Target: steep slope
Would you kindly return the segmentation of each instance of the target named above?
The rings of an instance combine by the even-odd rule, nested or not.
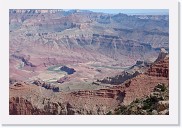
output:
[[[121,106],[113,111],[112,113],[111,110],[108,114],[126,115],[169,115],[169,89],[168,85],[160,84],[158,84],[154,89],[152,93],[148,96],[144,98],[138,99],[137,99],[128,105],[126,106]]]
[[[113,14],[99,13],[86,10],[71,10],[67,11],[58,9],[54,10],[50,10],[44,9],[40,10],[36,9],[12,9],[9,13],[9,24],[10,46],[9,50],[10,74],[10,102],[9,111],[11,115],[39,115],[43,114],[50,115],[68,115],[83,114],[100,115],[105,114],[121,105],[128,105],[135,100],[148,96],[159,83],[168,85],[169,79],[169,59],[168,55],[169,43],[169,15],[139,15]]]
[[[96,91],[81,91],[69,93],[57,92],[53,92],[44,88],[33,85],[21,83],[20,82],[18,87],[16,83],[15,85],[10,87],[10,114],[17,115],[28,115],[26,114],[34,115],[38,114],[43,115],[45,114],[50,115],[48,114],[54,115],[61,114],[65,115],[86,114],[93,114],[91,115],[98,114],[103,114],[107,113],[107,111],[118,105],[122,100],[124,93],[119,90],[115,89],[108,89]]]
[[[168,30],[169,26],[168,15],[144,16],[131,16],[124,14],[113,14],[99,13],[83,10],[72,10],[68,11],[60,10],[18,10],[14,10],[10,10],[9,16],[10,34],[10,78],[18,80],[29,80],[33,76],[40,74],[39,71],[45,71],[48,67],[56,65],[62,65],[86,63],[93,63],[98,62],[108,66],[117,65],[121,67],[134,65],[137,60],[155,60],[161,47],[163,47],[168,50],[169,34]]]
[[[37,114],[41,115],[45,114],[49,114],[53,115],[58,114],[64,114],[62,115],[69,114],[73,115],[76,114],[91,114],[93,115],[110,113],[110,111],[114,111],[119,106],[123,105],[127,106],[137,99],[145,98],[150,95],[153,90],[157,91],[163,89],[163,86],[169,84],[168,76],[164,75],[158,75],[158,71],[156,68],[156,64],[159,69],[163,70],[164,65],[168,65],[169,61],[168,55],[165,58],[158,61],[151,65],[145,73],[140,74],[135,77],[125,81],[124,83],[120,85],[92,91],[84,90],[69,92],[55,91],[50,88],[43,87],[41,83],[35,85],[35,83],[33,84],[23,82],[19,83],[15,82],[14,84],[10,85],[10,114],[14,115],[24,115],[29,114],[33,115]],[[157,106],[157,114],[164,114],[163,110],[159,110]],[[130,110],[124,114],[137,114],[134,112],[129,113]],[[163,106],[163,101],[159,102],[156,102],[156,104],[162,104]],[[155,69],[153,74],[150,73],[151,69]],[[140,101],[142,103],[149,100],[145,99]],[[156,85],[161,85],[156,88]],[[164,94],[166,95],[169,93],[167,92]],[[166,105],[165,108],[166,110]],[[142,113],[137,113],[140,114]]]

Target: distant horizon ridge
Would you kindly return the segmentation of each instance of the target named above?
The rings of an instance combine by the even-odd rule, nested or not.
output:
[[[53,10],[62,11],[68,12],[73,11],[83,11],[83,12],[85,11],[98,13],[113,14],[118,14],[122,13],[120,14],[135,15],[169,15],[169,10],[167,9],[9,9],[11,10],[15,10],[21,13],[22,13],[22,10],[37,10],[36,12],[38,13],[40,11],[50,12],[54,13],[55,11]],[[51,10],[53,11],[48,11]]]

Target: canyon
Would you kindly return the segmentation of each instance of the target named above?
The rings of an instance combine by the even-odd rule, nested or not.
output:
[[[71,10],[67,11],[60,9],[54,10],[16,9],[9,12],[9,30],[10,36],[9,61],[10,65],[9,100],[9,114],[12,115],[104,115],[114,110],[122,105],[130,105],[134,100],[144,98],[150,94],[158,84],[162,83],[166,86],[169,86],[169,31],[169,19],[168,15],[143,15],[111,14],[98,12],[94,12],[87,10]]]

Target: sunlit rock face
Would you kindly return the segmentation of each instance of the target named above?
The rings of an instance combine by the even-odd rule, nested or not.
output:
[[[86,10],[71,10],[67,11],[59,9],[55,10],[39,10],[35,9],[31,10],[16,10],[10,10],[9,17],[9,31],[10,39],[9,45],[10,81],[9,79],[10,87],[9,111],[11,115],[70,115],[81,114],[102,115],[114,110],[119,106],[129,104],[137,98],[143,98],[149,95],[158,83],[168,84],[169,60],[169,19],[168,15],[140,15],[112,14],[93,12]]]

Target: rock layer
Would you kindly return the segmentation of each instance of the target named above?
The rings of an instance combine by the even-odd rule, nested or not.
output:
[[[59,92],[53,92],[52,90],[48,90],[39,86],[31,85],[27,83],[17,83],[11,86],[10,87],[10,114],[105,114],[112,110],[114,110],[118,105],[122,104],[127,105],[136,99],[143,98],[151,93],[157,84],[160,83],[168,84],[168,79],[162,75],[158,76],[157,72],[150,75],[147,71],[145,74],[141,74],[129,80],[125,81],[122,85],[118,86],[111,87],[107,89],[103,89],[91,91],[83,90],[85,91],[77,91],[69,93]],[[168,63],[167,58],[162,61],[162,60],[158,62],[151,66],[151,68],[155,68],[156,64],[161,66],[163,69],[163,65]],[[162,107],[166,104],[160,102],[159,105],[160,111],[162,111]]]

